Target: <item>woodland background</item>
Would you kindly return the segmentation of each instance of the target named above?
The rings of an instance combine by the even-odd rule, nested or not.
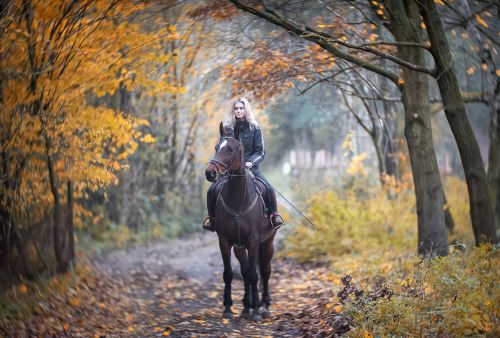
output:
[[[316,232],[282,199],[279,207],[289,224],[279,245],[281,256],[306,264],[321,264],[337,276],[349,274],[376,293],[391,289],[399,297],[359,297],[353,293],[326,303],[323,315],[344,316],[350,320],[350,335],[458,334],[495,336],[499,326],[498,252],[497,237],[500,227],[500,24],[497,0],[353,1],[134,1],[122,0],[72,1],[4,0],[0,4],[0,260],[2,295],[0,318],[7,324],[30,314],[29,307],[12,307],[33,298],[30,287],[79,271],[90,258],[118,248],[157,242],[197,232],[205,215],[205,194],[208,186],[203,173],[217,139],[218,124],[230,108],[231,98],[248,97],[264,132],[266,153],[263,170],[278,190],[304,212],[318,228]],[[79,274],[61,285],[82,282]],[[332,324],[324,331],[341,330]]]

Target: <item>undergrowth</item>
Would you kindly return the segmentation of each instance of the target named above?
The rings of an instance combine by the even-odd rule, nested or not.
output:
[[[420,336],[442,337],[457,336],[500,336],[499,314],[500,292],[498,281],[500,269],[500,247],[482,246],[474,249],[466,185],[462,180],[452,177],[443,180],[449,207],[455,222],[455,228],[449,235],[450,253],[447,257],[423,260],[416,255],[417,241],[417,223],[414,192],[411,188],[398,190],[396,198],[391,199],[385,189],[374,189],[358,185],[334,192],[330,189],[310,194],[305,201],[307,215],[317,227],[316,232],[304,223],[293,228],[286,242],[286,254],[303,262],[325,262],[329,264],[332,274],[338,276],[350,275],[356,286],[352,294],[343,302],[340,295],[330,304],[331,316],[343,316],[351,330],[346,334],[353,337]],[[339,277],[334,283],[341,289],[343,282]]]
[[[380,274],[357,276],[359,283],[371,290],[360,297],[351,299],[344,306],[343,315],[351,320],[351,331],[347,334],[352,337],[367,336],[429,336],[433,337],[474,336],[498,337],[500,333],[500,312],[498,306],[500,302],[500,292],[498,281],[500,270],[500,248],[485,245],[468,252],[456,250],[446,257],[420,261],[417,257],[398,257],[392,260],[393,265],[390,270]],[[373,301],[366,296],[375,294],[380,290],[390,290],[389,296],[377,298]],[[368,260],[360,265],[369,264]],[[387,263],[392,261],[387,257]]]

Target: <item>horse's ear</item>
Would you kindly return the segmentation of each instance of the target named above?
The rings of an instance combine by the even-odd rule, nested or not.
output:
[[[222,121],[221,120],[219,127],[220,137],[223,137],[224,135],[224,129]]]
[[[234,128],[234,138],[237,140],[239,140],[239,136],[240,130],[238,124],[236,124],[236,126]]]

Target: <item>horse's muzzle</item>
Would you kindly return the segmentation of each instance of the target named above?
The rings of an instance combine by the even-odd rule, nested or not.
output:
[[[214,182],[216,179],[217,174],[216,173],[214,170],[206,170],[205,173],[206,179],[211,182]]]

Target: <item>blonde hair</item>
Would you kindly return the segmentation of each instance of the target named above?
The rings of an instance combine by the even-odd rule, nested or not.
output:
[[[230,109],[228,112],[226,119],[224,124],[231,127],[232,128],[234,128],[236,122],[236,118],[234,112],[234,108],[237,102],[243,103],[245,110],[245,115],[244,117],[246,121],[250,123],[250,128],[253,129],[258,128],[258,122],[255,120],[251,106],[249,102],[246,98],[242,97],[241,97],[232,101]]]

